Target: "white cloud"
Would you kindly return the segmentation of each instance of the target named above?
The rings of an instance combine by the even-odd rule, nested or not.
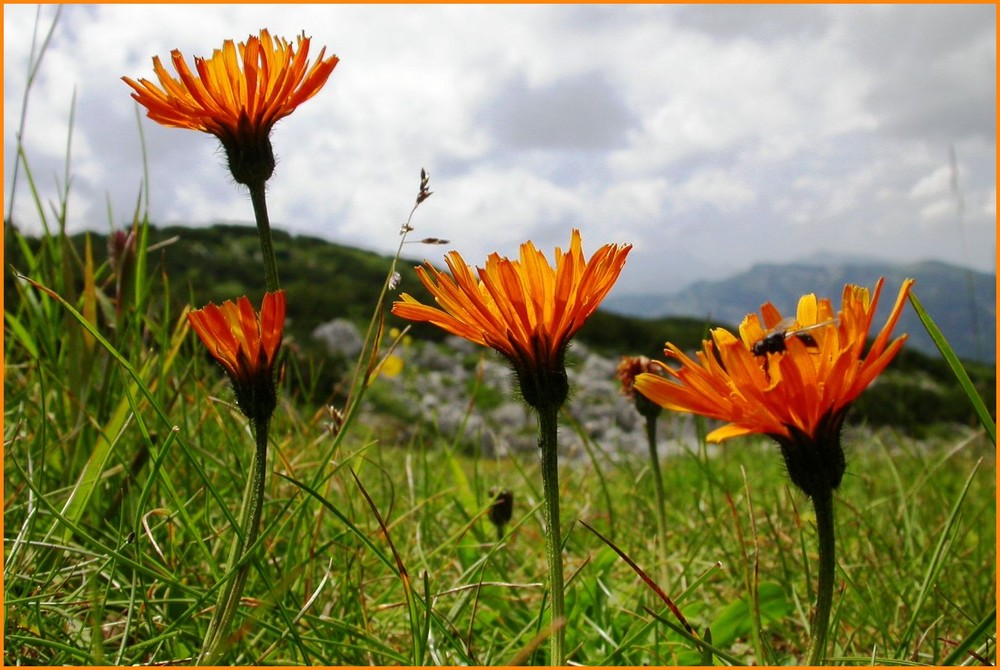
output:
[[[512,254],[529,237],[545,249],[566,244],[570,226],[581,226],[588,249],[606,241],[636,241],[631,266],[656,270],[658,249],[688,246],[671,258],[712,258],[716,265],[690,264],[686,276],[828,248],[908,259],[917,253],[989,268],[995,266],[995,10],[988,6],[817,6],[281,5],[66,5],[32,95],[24,144],[46,199],[53,198],[52,175],[61,174],[73,90],[78,91],[73,150],[74,193],[70,229],[107,227],[106,198],[113,204],[117,226],[132,213],[143,171],[133,102],[119,76],[151,77],[151,56],[179,48],[189,59],[265,27],[290,39],[303,30],[342,59],[325,88],[276,127],[273,140],[280,164],[268,188],[274,225],[383,251],[395,250],[397,229],[412,205],[420,167],[429,169],[435,194],[416,215],[419,234],[450,238],[472,263],[494,250]],[[247,195],[228,178],[214,137],[160,126],[142,119],[151,177],[151,216],[157,222],[251,221]],[[9,191],[13,148],[35,7],[6,5],[5,10],[5,188]],[[970,245],[964,257],[952,243],[947,147],[957,151]],[[29,231],[37,219],[28,197],[18,197],[16,220]],[[419,250],[434,259],[445,249]]]
[[[939,197],[950,192],[951,169],[947,164],[936,168],[930,173],[920,178],[918,182],[914,184],[909,193],[911,198],[922,199]]]
[[[943,199],[935,199],[920,207],[920,218],[922,223],[937,222],[948,219],[953,223],[956,219],[956,210],[954,201],[950,201]]]
[[[665,178],[623,180],[605,185],[602,191],[598,191],[597,216],[600,220],[611,222],[615,226],[637,221],[655,221],[662,216],[670,185]]]
[[[723,212],[733,212],[739,210],[742,206],[753,202],[756,198],[754,191],[746,182],[721,169],[706,169],[698,172],[681,184],[672,200],[674,207],[682,210],[690,207],[707,205]]]

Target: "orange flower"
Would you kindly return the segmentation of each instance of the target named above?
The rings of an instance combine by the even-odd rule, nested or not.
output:
[[[286,307],[284,290],[265,294],[260,313],[255,313],[249,300],[244,295],[235,302],[227,300],[220,306],[211,303],[202,309],[188,313],[189,322],[209,351],[223,367],[232,381],[237,397],[237,402],[244,414],[256,420],[269,418],[276,404],[273,368],[281,344]]]
[[[234,176],[239,183],[247,183],[244,179],[268,179],[275,165],[269,137],[273,125],[320,90],[339,61],[335,55],[324,60],[325,48],[321,50],[315,63],[310,67],[308,56],[310,39],[301,34],[297,40],[297,48],[282,38],[274,40],[264,28],[258,36],[249,36],[246,42],[236,45],[229,39],[209,58],[195,57],[194,62],[197,76],[190,70],[179,50],[171,51],[171,59],[179,79],[168,73],[158,56],[153,58],[154,71],[160,81],[160,86],[146,79],[121,78],[135,90],[131,97],[148,109],[148,117],[166,126],[194,129],[213,134],[220,139],[226,150]]]
[[[884,279],[878,280],[872,297],[867,288],[849,285],[844,288],[841,310],[835,314],[828,299],[819,300],[812,294],[800,298],[796,318],[781,339],[783,351],[755,354],[753,349],[783,318],[770,302],[762,307],[763,327],[755,313],[747,316],[740,326],[739,339],[724,329],[715,329],[695,361],[668,342],[665,353],[681,363],[680,369],[666,369],[680,384],[649,374],[637,376],[634,388],[667,409],[703,414],[729,423],[707,436],[713,443],[752,432],[792,438],[794,430],[814,437],[822,421],[846,408],[886,367],[905,342],[906,334],[888,343],[914,280],[905,280],[890,315],[867,354],[863,353]]]
[[[525,400],[533,406],[562,403],[568,389],[565,376],[564,356],[567,343],[595,310],[617,280],[631,245],[604,245],[588,260],[584,258],[580,232],[573,229],[569,252],[555,251],[555,267],[551,266],[531,241],[521,244],[519,260],[504,259],[495,253],[487,257],[486,266],[473,271],[456,251],[445,256],[452,276],[438,271],[430,263],[416,269],[420,279],[435,298],[439,308],[422,304],[408,294],[403,294],[392,308],[394,314],[415,321],[428,321],[451,333],[498,351],[511,362],[518,377]]]
[[[651,374],[638,375],[634,388],[660,406],[677,411],[696,413],[729,422],[707,436],[712,443],[751,433],[767,434],[779,442],[792,480],[809,495],[838,487],[845,465],[839,435],[845,414],[853,400],[881,373],[903,345],[906,335],[888,342],[914,280],[904,280],[891,314],[866,354],[864,350],[883,283],[880,278],[871,296],[867,288],[849,285],[844,288],[841,310],[835,314],[829,300],[807,295],[800,299],[796,317],[789,326],[770,302],[762,307],[763,327],[756,314],[748,315],[740,325],[740,338],[722,329],[714,329],[694,361],[669,342],[664,353],[680,362],[680,369],[666,369],[676,382]]]

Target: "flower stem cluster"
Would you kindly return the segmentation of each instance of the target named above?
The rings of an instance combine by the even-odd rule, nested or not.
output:
[[[824,660],[835,565],[832,497],[847,467],[839,433],[851,403],[885,368],[900,349],[906,336],[889,341],[913,282],[904,282],[888,319],[866,352],[865,347],[883,283],[880,279],[871,295],[866,287],[846,286],[840,310],[810,294],[801,298],[795,317],[786,319],[769,303],[742,321],[738,335],[716,328],[693,359],[669,342],[664,353],[680,365],[676,368],[641,357],[627,357],[618,368],[623,388],[645,420],[658,496],[660,541],[666,537],[665,501],[656,450],[655,425],[662,408],[701,414],[725,422],[707,437],[715,442],[753,433],[769,435],[779,444],[791,481],[814,501],[819,539],[819,587],[807,661],[813,665]],[[257,313],[246,297],[190,312],[189,323],[231,380],[239,409],[252,422],[256,450],[229,562],[234,578],[222,588],[199,661],[213,664],[221,658],[249,569],[249,553],[258,535],[263,502],[269,423],[277,405],[275,370],[285,319],[285,294],[280,288],[265,199],[265,185],[276,170],[270,135],[274,125],[321,89],[340,60],[321,51],[312,65],[309,58],[310,39],[300,35],[294,45],[263,30],[237,45],[229,39],[208,58],[195,58],[193,71],[177,49],[170,54],[176,77],[154,56],[152,65],[159,83],[122,77],[151,119],[167,126],[194,129],[214,135],[222,144],[233,179],[250,191],[264,259],[266,294]],[[437,303],[427,306],[404,292],[392,308],[393,314],[415,321],[430,322],[448,332],[499,352],[511,364],[522,399],[537,412],[551,609],[551,665],[566,662],[558,471],[558,414],[569,393],[565,362],[568,344],[615,284],[632,245],[603,245],[589,260],[583,255],[580,231],[573,229],[568,250],[556,249],[554,265],[528,240],[515,260],[491,253],[483,267],[472,269],[456,251],[446,255],[448,275],[427,263],[416,272]],[[511,512],[512,494],[503,491],[489,512],[501,535]],[[121,240],[112,267],[122,276],[128,240]],[[424,170],[414,209],[431,195]],[[408,220],[401,230],[403,236],[412,229]]]
[[[256,448],[241,507],[240,528],[232,544],[229,566],[236,569],[231,580],[220,589],[218,601],[197,662],[215,665],[227,647],[228,630],[235,615],[249,571],[249,554],[258,535],[263,504],[269,425],[277,404],[275,361],[281,344],[285,315],[285,293],[280,288],[265,197],[265,186],[276,166],[270,135],[274,124],[320,90],[339,61],[335,55],[324,59],[325,49],[321,50],[314,65],[308,61],[310,39],[301,34],[295,46],[283,39],[273,39],[266,29],[238,44],[228,39],[210,58],[195,57],[193,73],[178,50],[170,52],[176,78],[166,70],[158,56],[152,59],[158,81],[123,79],[133,90],[132,97],[148,110],[148,117],[162,125],[198,130],[216,136],[223,146],[234,181],[249,188],[263,255],[266,291],[259,314],[255,313],[247,297],[189,312],[189,321],[203,343],[230,377],[239,409],[252,423]]]

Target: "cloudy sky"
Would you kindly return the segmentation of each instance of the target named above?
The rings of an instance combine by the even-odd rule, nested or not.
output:
[[[66,5],[29,97],[24,147],[44,198],[54,200],[62,174],[73,103],[71,229],[120,227],[130,219],[142,180],[140,122],[149,157],[151,219],[157,223],[252,222],[249,198],[228,178],[216,140],[202,133],[161,127],[142,117],[119,76],[152,77],[151,57],[178,48],[188,57],[209,54],[227,38],[242,40],[263,27],[290,39],[303,31],[342,59],[323,90],[276,126],[272,139],[280,163],[268,187],[272,223],[279,228],[391,253],[417,190],[420,167],[428,169],[434,194],[417,212],[415,236],[449,238],[449,247],[410,247],[407,256],[437,260],[452,247],[477,265],[493,250],[511,256],[529,238],[545,249],[567,244],[571,227],[581,228],[587,253],[606,242],[631,242],[635,246],[618,289],[623,292],[669,292],[688,280],[732,275],[758,262],[789,261],[822,254],[877,256],[899,262],[935,258],[994,272],[996,253],[996,26],[994,6],[806,6],[266,5]],[[4,122],[5,214],[9,206],[15,134],[20,116],[33,33],[47,31],[56,8],[29,6],[4,6]],[[38,220],[21,175],[13,217],[24,230],[38,230]]]

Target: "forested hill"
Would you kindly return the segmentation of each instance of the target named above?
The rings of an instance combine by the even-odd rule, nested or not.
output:
[[[335,319],[347,319],[363,329],[368,323],[392,262],[389,257],[311,237],[293,236],[276,229],[274,239],[281,285],[288,293],[286,339],[303,360],[322,361],[323,377],[312,386],[321,396],[336,384],[344,362],[330,362],[324,346],[311,335],[316,328]],[[264,280],[256,228],[249,226],[219,224],[207,227],[150,227],[147,278],[154,283],[155,300],[163,299],[155,289],[162,280],[169,289],[171,310],[177,312],[183,305],[199,306],[247,295],[258,305],[263,292]],[[975,424],[968,400],[943,361],[907,346],[892,366],[891,373],[860,399],[855,414],[869,421],[913,425],[952,421]],[[591,317],[576,338],[590,350],[612,359],[637,353],[662,359],[663,344],[668,340],[686,350],[698,347],[711,326],[735,326],[742,312],[733,312],[728,318],[689,316],[636,317],[601,309]],[[11,227],[5,225],[5,311],[17,315],[19,294],[11,269],[31,274],[23,249],[38,250],[39,240],[16,236]],[[89,233],[98,287],[110,295],[107,235]],[[996,373],[993,365],[966,364],[988,407],[995,406]],[[401,278],[396,294],[405,291],[424,301],[432,300],[413,271],[418,261],[404,260],[396,265]],[[71,274],[81,278],[86,234],[70,236],[63,262],[76,266]],[[426,324],[412,324],[414,338],[442,341],[444,332]],[[934,282],[919,278],[922,298],[929,309],[935,302]],[[982,309],[981,332],[995,333],[994,311]],[[895,278],[888,279],[884,299],[889,306],[899,285]],[[422,257],[441,258],[447,249],[412,249]],[[768,270],[778,277],[790,277],[789,269]],[[920,324],[903,329],[919,336],[923,332]],[[754,304],[758,297],[747,294],[739,304]],[[387,327],[406,323],[389,315]],[[964,294],[956,287],[956,302],[962,302]],[[772,280],[771,289],[782,284]]]
[[[294,236],[280,230],[272,230],[281,285],[288,293],[286,330],[302,345],[308,345],[312,331],[319,325],[340,317],[364,326],[368,322],[391,265],[390,257],[308,236]],[[264,290],[264,277],[256,229],[249,225],[216,224],[206,227],[150,226],[149,237],[151,274],[165,273],[168,278],[172,304],[198,306],[246,295],[258,304]],[[705,320],[679,317],[643,319],[599,311],[578,335],[582,341],[610,355],[631,354],[659,355],[667,339],[686,347],[697,347],[708,328]],[[17,295],[9,268],[27,273],[24,257],[9,228],[5,228],[5,293],[10,311]],[[396,293],[407,292],[422,300],[432,300],[413,271],[421,261],[405,258],[396,265],[401,278]],[[90,232],[91,243],[98,266],[107,260],[107,235]],[[448,248],[432,248],[407,245],[419,258],[442,259]],[[427,339],[443,339],[441,330],[424,324],[413,324],[414,335]],[[69,238],[82,265],[85,234],[79,233]],[[25,239],[29,247],[37,246],[37,240]]]

